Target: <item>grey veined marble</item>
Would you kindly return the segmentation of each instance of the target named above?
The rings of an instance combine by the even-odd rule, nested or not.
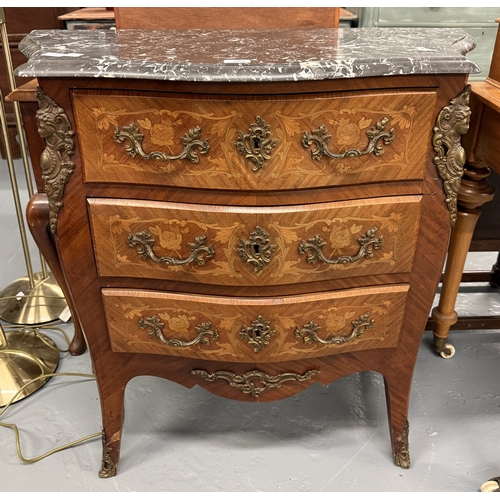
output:
[[[30,60],[16,69],[16,75],[27,77],[87,77],[132,78],[166,80],[232,82],[313,80],[413,74],[444,73],[480,73],[480,68],[465,55],[476,46],[474,40],[464,30],[439,28],[404,28],[398,29],[376,28],[341,29],[263,30],[220,30],[216,31],[194,30],[183,31],[103,30],[78,31],[62,30],[35,30],[23,39],[19,47]]]

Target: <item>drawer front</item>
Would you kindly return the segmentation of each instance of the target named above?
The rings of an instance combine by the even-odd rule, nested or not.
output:
[[[407,196],[284,207],[253,208],[197,205],[129,200],[89,199],[88,203],[98,272],[100,276],[112,276],[146,278],[239,286],[257,286],[300,283],[368,275],[411,272],[415,252],[422,196]]]
[[[321,293],[304,296],[253,299],[230,298],[116,289],[103,289],[102,291],[112,350],[118,352],[147,353],[232,362],[276,362],[370,349],[395,347],[398,341],[408,289],[407,284],[336,292]]]
[[[434,91],[354,93],[348,94],[272,98],[224,98],[215,96],[209,99],[144,97],[116,95],[96,95],[80,91],[73,94],[77,134],[81,150],[85,181],[235,190],[283,190],[363,183],[378,181],[423,179],[426,159],[431,142],[436,96]]]

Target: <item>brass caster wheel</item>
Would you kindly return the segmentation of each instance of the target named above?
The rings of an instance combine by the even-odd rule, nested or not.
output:
[[[456,351],[455,350],[454,346],[448,343],[442,347],[442,348],[439,353],[442,358],[447,359],[453,357]]]
[[[493,478],[486,482],[481,485],[480,491],[483,492],[500,492],[500,478]]]

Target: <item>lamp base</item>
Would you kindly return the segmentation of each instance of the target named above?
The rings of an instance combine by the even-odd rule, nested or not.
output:
[[[36,273],[33,275],[34,287],[30,287],[30,281],[28,276],[23,277],[16,280],[11,283],[0,292],[0,298],[7,297],[0,301],[0,318],[9,323],[17,325],[31,325],[47,323],[58,318],[67,305],[64,295],[59,285],[51,273],[45,279],[42,273]]]
[[[26,384],[41,375],[46,375],[54,373],[59,363],[60,355],[52,339],[31,329],[26,328],[21,330],[14,330],[5,332],[7,347],[0,350],[0,407],[8,404],[19,390]],[[16,398],[14,402],[20,401],[34,392],[45,384],[50,378],[44,378],[28,385]]]

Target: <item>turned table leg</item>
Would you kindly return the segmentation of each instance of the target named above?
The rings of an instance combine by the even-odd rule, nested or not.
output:
[[[86,351],[86,342],[76,312],[71,296],[69,292],[56,250],[54,242],[49,232],[48,227],[50,218],[49,213],[49,203],[47,197],[43,194],[38,194],[34,195],[28,204],[26,211],[26,220],[34,240],[43,256],[48,264],[64,295],[72,316],[74,327],[74,336],[68,351],[73,355],[79,355]]]
[[[457,315],[455,311],[455,306],[462,275],[473,234],[477,221],[481,213],[480,207],[485,203],[493,199],[494,189],[484,180],[490,174],[490,168],[466,163],[458,196],[457,220],[452,232],[438,306],[432,310],[432,316],[436,324],[434,332],[434,345],[435,351],[445,358],[453,356],[454,348],[447,342],[450,326],[457,322]]]

